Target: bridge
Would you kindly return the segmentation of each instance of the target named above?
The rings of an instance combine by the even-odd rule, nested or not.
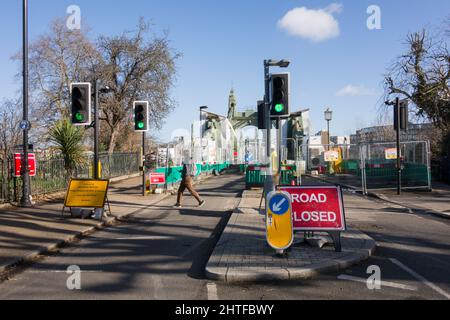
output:
[[[250,161],[256,163],[269,163],[266,154],[266,130],[258,130],[258,118],[257,107],[240,110],[238,106],[238,101],[235,92],[231,89],[228,102],[228,111],[227,116],[219,115],[211,112],[203,111],[202,122],[197,122],[192,125],[192,154],[195,162],[226,162],[234,164],[242,164]],[[303,140],[306,134],[305,129],[308,125],[304,122],[309,118],[309,110],[303,110],[291,114],[288,119],[282,121],[281,125],[282,135],[281,157],[283,161],[297,161],[299,158],[299,146],[303,144]],[[272,139],[272,147],[277,151],[276,144],[276,139]]]

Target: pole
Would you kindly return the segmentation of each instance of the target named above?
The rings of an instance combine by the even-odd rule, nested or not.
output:
[[[267,175],[265,180],[264,191],[266,195],[266,199],[268,198],[267,196],[270,192],[275,191],[274,181],[273,176],[273,169],[271,155],[271,130],[272,126],[270,100],[269,96],[270,88],[270,78],[269,61],[265,59],[264,64],[265,88],[265,95],[264,100],[266,112],[266,126],[267,130],[266,141],[266,155],[269,162],[269,171]]]
[[[23,0],[23,122],[29,122],[28,113],[28,103],[29,105],[28,96],[28,80],[29,76],[28,69],[28,0]],[[29,128],[25,128],[23,132],[23,155],[21,165],[21,174],[23,182],[22,191],[21,207],[33,207],[30,199],[30,179],[28,163],[28,153],[29,155],[28,146],[29,142],[28,135]]]
[[[279,117],[277,120],[277,127],[278,129],[277,134],[278,154],[278,184],[281,184],[282,180],[282,133],[281,120]]]
[[[396,97],[395,107],[395,111],[397,116],[396,119],[396,141],[397,147],[396,145],[397,151],[397,194],[401,196],[402,184],[402,180],[401,182],[402,177],[401,158],[400,134],[401,130],[400,119],[400,99]]]
[[[165,188],[167,194],[168,188],[168,184],[167,180],[169,171],[169,146],[171,145],[167,144],[166,159],[166,171],[165,169],[166,181]]]
[[[145,198],[146,194],[146,179],[145,172],[146,174],[145,165],[145,160],[143,164],[142,162],[142,168],[143,173],[142,178],[142,194]],[[143,132],[142,137],[142,145],[143,159],[145,159],[146,153],[146,145],[145,147],[146,141],[146,132]],[[159,147],[158,149],[158,154],[159,152]]]
[[[99,92],[98,94],[99,86],[99,81],[95,79],[94,84],[94,179],[97,180],[100,178],[99,169]]]
[[[332,150],[331,149],[331,140],[330,125],[330,120],[327,120],[327,127],[328,143],[328,151]]]

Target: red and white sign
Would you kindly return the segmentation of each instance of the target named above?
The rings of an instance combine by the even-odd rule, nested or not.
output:
[[[29,173],[30,177],[35,177],[36,175],[36,158],[35,154],[30,153],[28,156]],[[15,158],[14,165],[15,163],[14,170],[14,175],[15,177],[19,177],[21,176],[22,154],[18,153],[15,154]]]
[[[342,192],[339,187],[283,187],[279,190],[288,192],[291,196],[294,226],[294,230],[299,231],[346,231],[345,213],[343,203]]]
[[[164,173],[150,173],[150,184],[152,185],[156,185],[165,184],[166,182],[166,177]]]

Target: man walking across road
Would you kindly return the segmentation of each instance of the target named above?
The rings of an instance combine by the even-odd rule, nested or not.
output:
[[[199,202],[199,207],[202,207],[205,203],[205,201],[201,199],[199,195],[196,191],[194,187],[194,182],[193,178],[196,176],[197,170],[196,165],[192,163],[192,158],[189,163],[184,163],[182,173],[182,181],[178,193],[177,204],[174,206],[181,209],[182,205],[183,196],[186,189],[190,192],[195,199]]]

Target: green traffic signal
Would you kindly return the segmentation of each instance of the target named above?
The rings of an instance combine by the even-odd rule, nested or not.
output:
[[[144,130],[145,126],[144,122],[139,122],[138,124],[138,128],[142,130],[143,128]]]
[[[80,113],[76,113],[75,117],[77,121],[84,121],[84,115]]]
[[[282,104],[276,104],[275,106],[275,110],[278,114],[279,113],[283,112],[284,108],[284,105]]]

